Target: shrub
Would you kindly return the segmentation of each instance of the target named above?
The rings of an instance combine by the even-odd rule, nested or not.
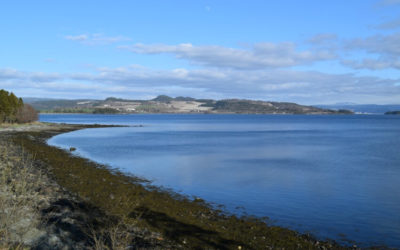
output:
[[[26,123],[36,121],[38,120],[38,113],[32,106],[28,104],[24,104],[18,111],[16,117],[16,121],[19,123]]]

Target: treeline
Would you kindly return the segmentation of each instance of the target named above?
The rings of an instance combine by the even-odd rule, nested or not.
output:
[[[36,121],[38,120],[38,114],[36,110],[32,106],[25,104],[22,99],[17,97],[11,92],[11,93],[2,89],[0,91],[0,123],[24,123]]]

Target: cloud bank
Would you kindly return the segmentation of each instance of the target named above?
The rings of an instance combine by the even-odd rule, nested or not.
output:
[[[360,60],[348,59],[343,59],[342,62],[345,66],[348,66],[357,69],[367,69],[376,70],[392,68],[396,69],[400,69],[400,33],[394,33],[389,35],[378,35],[372,36],[365,38],[354,39],[346,42],[344,46],[345,49],[351,51],[359,51],[364,52],[370,56],[370,58],[364,58]]]
[[[254,44],[250,49],[245,49],[229,48],[215,45],[201,46],[193,45],[189,43],[185,44],[172,45],[160,44],[142,44],[138,43],[130,46],[119,46],[120,49],[124,49],[139,54],[171,54],[180,59],[185,59],[193,63],[208,67],[223,68],[229,68],[243,70],[254,70],[270,68],[280,68],[300,65],[311,64],[318,61],[329,60],[335,58],[335,54],[328,50],[318,50],[314,51],[308,50],[299,51],[294,43],[289,42],[275,43],[265,43]]]
[[[190,70],[184,69],[162,70],[155,70],[132,66],[133,67],[109,68],[100,68],[94,73],[51,74],[36,72],[23,72],[11,69],[0,69],[0,88],[6,85],[11,87],[21,95],[32,95],[32,93],[52,93],[52,97],[70,97],[72,92],[74,97],[100,97],[117,96],[131,98],[146,98],[155,96],[159,94],[183,95],[201,98],[249,98],[254,99],[297,102],[307,104],[324,103],[328,100],[361,102],[392,103],[398,102],[400,95],[400,79],[388,79],[376,77],[360,77],[353,74],[329,74],[311,71],[279,70],[253,71],[252,75],[246,71],[226,69],[202,69]]]
[[[303,44],[291,42],[263,42],[237,48],[214,45],[194,45],[190,43],[172,44],[146,44],[138,43],[121,46],[121,42],[126,42],[132,40],[122,36],[106,36],[102,34],[82,34],[65,36],[64,39],[86,45],[113,45],[123,51],[143,55],[153,55],[168,54],[176,58],[186,61],[194,67],[158,70],[143,67],[138,65],[118,68],[100,67],[91,72],[52,73],[40,72],[28,72],[10,68],[0,68],[0,88],[6,88],[18,91],[18,95],[29,96],[39,96],[95,98],[113,96],[129,98],[150,98],[160,94],[192,96],[199,98],[241,98],[296,102],[308,104],[340,102],[379,103],[398,103],[400,99],[400,77],[391,77],[361,76],[355,73],[332,74],[319,72],[308,66],[327,61],[346,67],[350,72],[354,69],[363,71],[370,70],[400,69],[400,32],[388,34],[379,34],[362,38],[342,40],[335,33],[321,33],[309,38]],[[396,20],[391,23],[381,24],[382,28],[396,27]],[[381,4],[396,4],[397,1],[381,1]],[[299,66],[307,66],[308,70],[298,70]]]

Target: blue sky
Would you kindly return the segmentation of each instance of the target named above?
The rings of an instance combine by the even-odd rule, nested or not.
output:
[[[345,0],[325,1],[316,0],[250,1],[173,1],[14,1],[2,2],[0,10],[0,87],[15,92],[18,96],[65,98],[103,98],[111,96],[136,99],[147,99],[162,94],[203,98],[239,98],[296,102],[306,104],[324,104],[344,102],[389,104],[400,103],[400,0]]]

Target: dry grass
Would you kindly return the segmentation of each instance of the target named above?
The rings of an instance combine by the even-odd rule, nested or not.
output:
[[[133,234],[131,233],[129,229],[132,225],[128,225],[123,222],[123,220],[121,220],[116,223],[112,225],[108,225],[107,227],[100,228],[100,229],[94,226],[89,226],[87,232],[88,237],[93,241],[92,249],[95,250],[112,250],[110,249],[116,250],[129,249],[132,244],[134,240]]]
[[[39,205],[43,200],[42,196],[39,192],[40,188],[45,180],[40,172],[32,167],[32,161],[26,154],[22,153],[19,156],[13,149],[12,145],[1,141],[0,146],[0,247],[15,247],[20,248],[31,244],[43,234],[38,228],[41,222],[38,209]]]
[[[20,148],[7,142],[2,141],[0,144],[0,249],[29,249],[49,240],[52,236],[44,230],[45,226],[49,227],[48,221],[45,220],[41,211],[50,205],[50,203],[57,199],[57,194],[53,194],[46,188],[51,181],[48,178],[41,170],[34,166],[34,160]],[[133,241],[133,235],[125,223],[121,220],[114,222],[104,219],[107,223],[101,226],[93,224],[86,227],[85,237],[91,242],[91,249],[101,250],[112,249],[126,249]],[[52,216],[51,211],[49,216]]]
[[[41,123],[36,121],[34,122],[30,122],[22,124],[20,123],[0,123],[0,128],[12,128],[28,126],[33,125],[41,124]]]

